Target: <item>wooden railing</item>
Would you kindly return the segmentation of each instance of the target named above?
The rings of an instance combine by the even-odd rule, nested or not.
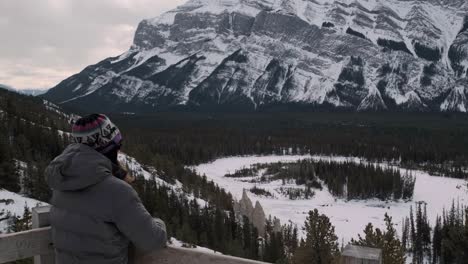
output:
[[[54,264],[54,250],[51,237],[51,231],[49,219],[49,215],[50,207],[35,207],[32,211],[33,230],[9,234],[0,235],[0,263],[5,263],[17,260],[34,257],[34,264]],[[181,264],[185,263],[196,264],[203,264],[207,263],[220,264],[265,264],[265,262],[260,262],[218,254],[203,252],[192,249],[169,246],[165,249],[148,254],[144,254],[135,253],[130,259],[130,264],[157,264],[161,263],[174,264]]]

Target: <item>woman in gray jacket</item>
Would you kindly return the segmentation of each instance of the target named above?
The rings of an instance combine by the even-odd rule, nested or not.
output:
[[[140,251],[146,252],[165,247],[166,243],[166,232],[164,223],[158,219],[154,219],[143,206],[137,194],[129,184],[132,179],[119,165],[117,155],[122,143],[122,137],[119,130],[105,115],[95,114],[76,120],[72,130],[72,135],[76,143],[67,147],[61,155],[54,159],[46,169],[46,179],[53,192],[51,215],[52,237],[56,253],[56,264],[126,264],[128,260],[128,250],[131,242]]]

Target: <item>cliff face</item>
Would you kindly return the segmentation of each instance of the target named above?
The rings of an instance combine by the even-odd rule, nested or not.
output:
[[[258,231],[260,236],[264,236],[265,230],[266,220],[265,213],[260,203],[256,200],[255,207],[253,207],[252,203],[245,190],[244,191],[241,200],[234,202],[234,210],[237,216],[240,218],[243,216],[246,216],[252,224],[256,227]],[[278,224],[279,230],[282,230],[279,222],[274,224],[276,229]]]
[[[265,231],[265,227],[266,219],[264,211],[260,203],[257,201],[255,204],[254,211],[253,209],[252,216],[252,222],[254,226],[258,228],[259,234],[263,235]]]
[[[148,112],[188,105],[195,109],[205,108],[256,109],[281,104],[309,105],[313,107],[337,107],[355,110],[466,111],[461,107],[449,107],[459,104],[460,96],[450,96],[467,86],[468,50],[468,21],[465,17],[468,10],[468,4],[462,0],[276,0],[193,0],[157,18],[141,21],[136,32],[133,47],[121,56],[104,60],[63,81],[44,96],[57,103],[93,110]]]

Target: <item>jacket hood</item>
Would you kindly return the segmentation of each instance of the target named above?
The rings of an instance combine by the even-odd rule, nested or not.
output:
[[[100,182],[111,175],[112,167],[110,160],[103,155],[87,145],[81,144],[71,144],[65,149],[63,153],[54,159],[46,169],[45,172],[46,179],[50,188],[61,191],[72,191],[84,189]]]

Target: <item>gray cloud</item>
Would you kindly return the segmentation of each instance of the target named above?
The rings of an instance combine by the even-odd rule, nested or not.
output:
[[[68,76],[79,71],[88,65],[93,64],[107,57],[119,55],[130,47],[136,27],[142,19],[154,17],[181,4],[187,0],[39,0],[0,0],[0,35],[2,36],[0,52],[0,83],[9,85],[18,88],[50,88]]]

